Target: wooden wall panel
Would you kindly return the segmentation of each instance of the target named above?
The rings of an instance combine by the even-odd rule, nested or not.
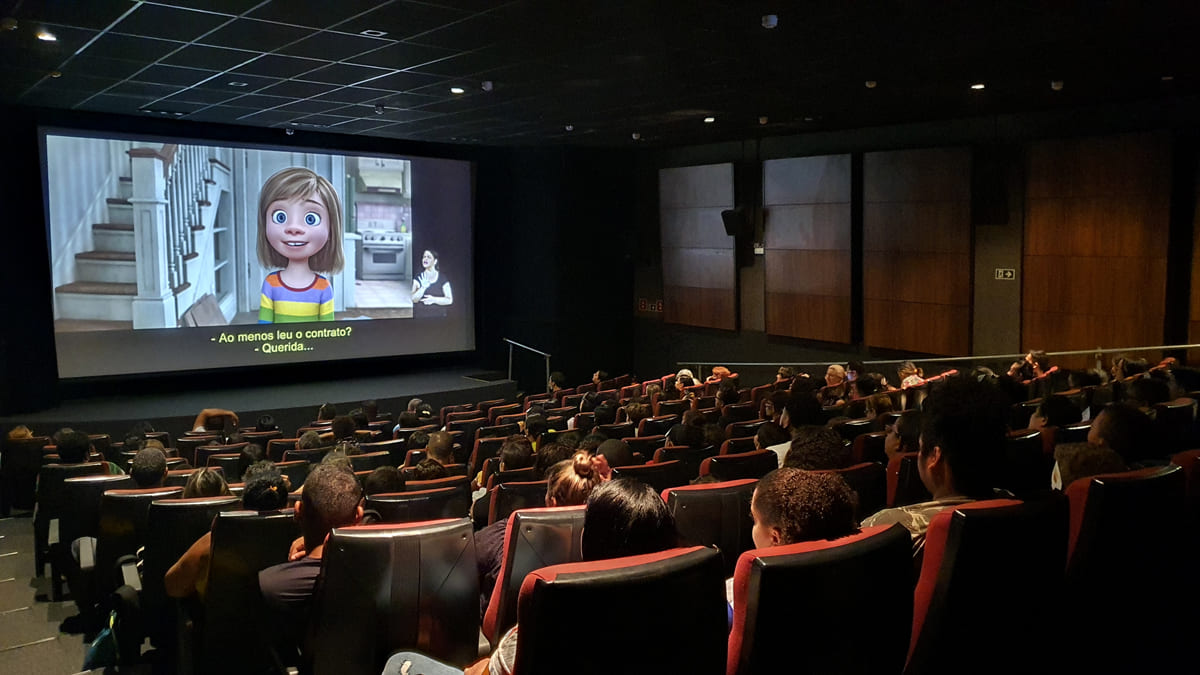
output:
[[[733,164],[724,164],[664,169],[659,172],[660,212],[660,230],[663,266],[663,317],[665,322],[730,330],[736,329],[736,270],[733,238],[725,233],[720,211],[734,207]]]
[[[970,195],[971,155],[968,149],[925,149],[864,154],[863,167],[863,231],[864,341],[868,346],[947,355],[966,355],[970,352],[971,256]]]
[[[768,334],[845,343],[850,342],[851,318],[851,166],[849,154],[770,160],[763,163],[764,204],[766,211],[764,244],[765,250],[766,330]]]
[[[1128,347],[1162,343],[1165,305],[1171,158],[1169,138],[1164,134],[1134,134],[1110,137],[1046,141],[1030,144],[1028,151],[1022,292],[1022,349],[1067,350]],[[1087,359],[1073,359],[1061,364],[1073,367],[1089,364]]]

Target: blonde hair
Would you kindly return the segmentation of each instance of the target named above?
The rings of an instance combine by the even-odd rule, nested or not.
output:
[[[267,210],[272,203],[279,200],[314,198],[325,205],[328,217],[327,224],[329,237],[324,247],[310,258],[309,265],[312,270],[319,272],[336,273],[341,271],[344,265],[342,238],[341,203],[336,191],[328,180],[308,169],[301,167],[290,167],[275,173],[264,184],[260,192],[258,211],[258,231],[257,256],[265,268],[286,268],[289,261],[271,246],[266,234]]]
[[[601,481],[592,463],[592,456],[585,451],[578,451],[569,459],[558,462],[547,470],[547,501],[553,497],[557,506],[580,505],[586,503],[593,489],[599,485]]]

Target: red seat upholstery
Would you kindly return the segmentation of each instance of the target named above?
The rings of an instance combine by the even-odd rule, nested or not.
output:
[[[682,543],[717,547],[722,554],[725,577],[731,576],[739,556],[744,552],[753,548],[752,535],[753,522],[750,512],[750,503],[758,481],[754,478],[723,482],[684,486],[665,490],[662,495],[675,519],[678,532]]]
[[[912,635],[906,673],[973,672],[1008,673],[1039,669],[1037,665],[1047,665],[1062,646],[1055,634],[1058,622],[1066,554],[1067,516],[1066,501],[1060,494],[1026,503],[1008,499],[973,502],[944,510],[933,517],[928,527],[920,577],[916,588]],[[1014,639],[1013,629],[1020,626],[1020,639]]]
[[[706,459],[700,465],[700,476],[712,475],[722,481],[742,479],[758,479],[779,467],[778,456],[770,450],[761,450],[748,452],[713,456]]]
[[[887,507],[894,507],[930,501],[932,497],[920,479],[918,471],[918,452],[899,453],[890,460],[887,466]]]
[[[1186,498],[1187,512],[1193,524],[1200,524],[1200,450],[1190,450],[1173,455],[1170,463],[1181,467],[1185,476]]]
[[[879,462],[886,465],[888,459],[885,451],[886,431],[877,431],[858,435],[853,439],[851,461],[855,463],[866,462]]]
[[[690,479],[687,465],[677,460],[658,463],[651,463],[638,466],[613,467],[613,478],[633,478],[641,481],[652,487],[655,491],[660,493],[668,488],[686,485]]]
[[[479,438],[474,441],[472,452],[468,462],[470,475],[474,476],[481,470],[486,459],[498,457],[502,446],[506,439],[503,437],[490,437],[488,438]]]
[[[911,542],[909,532],[899,525],[864,528],[859,533],[837,539],[807,542],[747,551],[739,558],[734,576],[733,626],[728,635],[727,675],[747,675],[763,673],[899,673],[908,644],[907,626],[912,619]]]
[[[1139,582],[1158,578],[1167,571],[1185,569],[1186,539],[1183,535],[1186,482],[1183,470],[1177,466],[1162,466],[1115,474],[1104,474],[1074,481],[1065,490],[1070,503],[1070,524],[1065,601],[1072,612],[1066,619],[1089,644],[1105,645],[1105,649],[1084,654],[1082,667],[1089,670],[1105,669],[1109,672],[1169,672],[1192,655],[1181,656],[1172,650],[1190,643],[1191,621],[1178,620],[1195,616],[1189,599],[1195,596],[1188,583],[1171,590]]]
[[[448,414],[455,413],[470,411],[475,409],[475,405],[472,403],[466,403],[464,404],[460,404],[444,406],[439,410],[439,416],[440,426],[444,426],[449,421]]]
[[[331,532],[314,594],[310,637],[306,652],[312,673],[374,673],[381,672],[389,655],[400,648],[412,649],[453,663],[466,664],[475,658],[478,650],[479,615],[478,584],[471,524],[466,518],[397,525],[393,524],[336,528]]]
[[[539,569],[527,575],[521,588],[518,609],[519,624],[515,671],[517,675],[561,674],[568,671],[573,675],[610,675],[614,673],[686,673],[690,675],[720,675],[726,655],[727,614],[720,554],[713,549],[696,547],[600,561],[571,563]],[[631,607],[644,617],[653,617],[652,625],[642,630],[620,630],[620,654],[614,652],[602,658],[580,658],[578,640],[580,628],[576,621],[563,621],[560,617],[575,616],[581,607],[587,607],[588,625],[600,627],[628,627]]]
[[[406,451],[403,463],[398,466],[405,467],[414,467],[427,458],[428,455],[426,450],[422,449],[414,449]]]
[[[759,406],[763,400],[769,398],[771,394],[775,391],[775,382],[770,383],[751,388],[751,402],[755,410],[759,410]]]
[[[488,423],[487,419],[483,417],[477,417],[469,419],[452,421],[447,422],[446,427],[446,431],[461,431],[466,438],[470,439],[474,439],[478,429],[487,425]]]
[[[483,633],[494,647],[502,636],[517,621],[517,605],[521,586],[527,574],[540,568],[582,560],[580,545],[586,506],[528,508],[513,512],[505,531],[504,550],[501,566],[483,621]]]

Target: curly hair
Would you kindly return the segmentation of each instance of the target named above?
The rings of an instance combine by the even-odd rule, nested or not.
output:
[[[796,429],[783,466],[809,470],[819,470],[838,469],[848,467],[851,461],[851,450],[837,432],[826,427],[812,426],[804,426]]]
[[[752,499],[752,508],[766,525],[780,529],[781,545],[823,539],[832,539],[855,533],[858,529],[855,517],[856,496],[841,476],[835,473],[812,472],[786,466],[769,473],[759,481]]]
[[[580,505],[586,503],[591,493],[601,482],[600,478],[596,473],[591,461],[592,457],[588,453],[580,451],[575,453],[571,458],[557,462],[546,471],[547,489],[547,504],[552,498],[557,506]]]

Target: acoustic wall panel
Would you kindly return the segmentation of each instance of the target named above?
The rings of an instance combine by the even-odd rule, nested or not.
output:
[[[766,333],[775,335],[847,343],[851,340],[851,169],[850,154],[770,160],[763,162],[763,178],[765,217],[765,288]]]
[[[734,208],[733,164],[725,164],[663,169],[659,172],[660,230],[663,266],[663,302],[664,320],[669,323],[733,330],[736,326],[736,270],[734,252],[734,238],[725,233],[720,211]]]
[[[971,153],[965,147],[865,153],[863,164],[863,229],[864,341],[868,346],[945,355],[967,355],[970,349],[971,299],[971,242],[970,201]]]

